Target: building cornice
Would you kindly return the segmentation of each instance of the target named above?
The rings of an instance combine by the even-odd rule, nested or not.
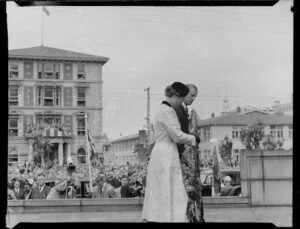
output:
[[[60,57],[49,57],[33,56],[27,57],[29,56],[14,55],[10,55],[9,58],[9,60],[15,60],[28,61],[47,62],[64,62],[69,63],[73,62],[80,63],[92,63],[104,65],[107,61],[90,59],[85,59],[68,57],[64,58]]]
[[[16,79],[9,79],[9,83],[12,82],[26,82],[41,83],[45,82],[62,83],[71,83],[75,84],[79,83],[92,84],[96,83],[99,84],[103,84],[103,80],[87,80],[81,81],[83,80],[72,80],[54,79],[23,79],[20,78]]]
[[[58,110],[77,111],[81,111],[84,109],[81,107],[48,107],[37,107],[21,106],[17,106],[19,107],[10,108],[8,109],[21,110],[34,110],[49,111]],[[84,112],[92,111],[97,110],[101,110],[104,108],[100,107],[85,107],[84,110]]]

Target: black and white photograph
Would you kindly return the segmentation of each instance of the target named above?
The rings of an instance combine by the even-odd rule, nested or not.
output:
[[[11,229],[20,223],[86,223],[117,222],[153,223],[270,223],[278,227],[292,227],[293,221],[293,34],[293,0],[279,0],[274,5],[266,6],[179,6],[136,6],[64,5],[49,1],[38,4],[24,4],[14,1],[6,2],[8,45],[8,102],[7,201],[6,226]]]

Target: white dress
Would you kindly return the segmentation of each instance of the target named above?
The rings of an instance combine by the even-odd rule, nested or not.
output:
[[[147,170],[146,189],[143,207],[142,218],[143,220],[159,222],[186,222],[186,211],[188,198],[183,181],[181,167],[176,143],[186,143],[195,145],[195,136],[182,133],[177,116],[173,108],[165,104],[161,104],[154,118],[153,125],[154,137],[155,145],[152,151]]]

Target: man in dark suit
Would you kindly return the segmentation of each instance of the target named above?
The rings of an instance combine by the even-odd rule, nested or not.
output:
[[[181,126],[181,130],[185,133],[189,134],[189,115],[188,106],[191,105],[197,96],[198,90],[196,86],[192,84],[187,84],[189,91],[188,95],[185,98],[183,104],[180,105],[176,107],[174,107],[174,109],[177,115],[178,119],[179,122]],[[178,147],[179,157],[181,158],[185,148],[184,144],[177,145]],[[198,141],[200,140],[198,139],[197,139]]]
[[[14,188],[13,191],[17,200],[24,200],[25,198],[25,190],[21,188],[20,187],[20,183],[17,179],[14,184]]]
[[[124,175],[123,175],[121,179],[121,181],[122,183],[120,192],[121,198],[132,198],[135,196],[133,195],[134,189],[130,187],[130,184],[128,176]]]
[[[51,188],[49,186],[45,185],[45,179],[44,175],[40,175],[37,180],[38,185],[37,186],[33,188],[31,195],[31,199],[46,199],[49,193]]]

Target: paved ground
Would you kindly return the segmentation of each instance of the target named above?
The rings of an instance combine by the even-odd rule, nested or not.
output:
[[[292,227],[292,207],[257,207],[253,208],[225,208],[211,209],[213,208],[204,209],[206,222],[270,222],[279,227]],[[7,215],[7,227],[11,228],[20,222],[141,222],[141,211],[125,211],[123,212],[87,212],[65,213],[43,213],[11,214]]]

